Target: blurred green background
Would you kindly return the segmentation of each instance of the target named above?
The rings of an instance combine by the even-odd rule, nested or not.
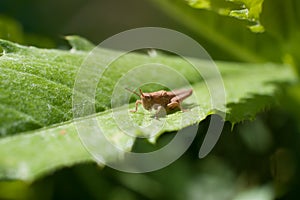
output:
[[[298,199],[300,184],[299,178],[300,146],[300,99],[299,84],[282,91],[278,98],[278,104],[271,109],[258,115],[255,120],[243,122],[232,127],[230,123],[226,124],[220,139],[211,153],[203,159],[198,159],[198,152],[208,124],[209,118],[201,122],[197,139],[185,154],[178,160],[169,166],[161,170],[144,174],[130,174],[121,172],[108,168],[101,169],[94,164],[86,163],[57,171],[32,183],[26,183],[19,181],[0,181],[0,199],[109,199],[113,200],[158,199],[189,199],[193,200],[226,199],[244,200],[253,199],[263,200],[274,199]],[[97,44],[107,38],[122,31],[134,28],[148,26],[156,26],[174,29],[190,36],[198,41],[214,59],[245,62],[268,62],[287,63],[293,66],[297,73],[300,62],[300,4],[298,0],[264,0],[261,22],[267,30],[263,33],[253,33],[247,27],[247,22],[233,18],[219,15],[211,11],[195,9],[189,6],[183,1],[175,0],[169,4],[164,0],[166,4],[153,0],[130,0],[124,1],[106,0],[0,0],[0,38],[28,45],[49,48],[69,48],[63,37],[67,35],[80,35]],[[156,147],[142,140],[138,140],[135,145],[135,151],[146,151],[154,149],[168,142],[172,137],[173,133],[167,133],[160,138]]]

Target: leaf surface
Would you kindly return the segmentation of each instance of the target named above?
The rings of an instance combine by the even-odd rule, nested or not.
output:
[[[83,39],[72,37],[71,42],[73,49],[69,51],[49,49],[40,49],[33,47],[26,47],[0,39],[0,44],[5,53],[0,57],[0,131],[1,135],[0,144],[0,179],[18,179],[30,181],[49,173],[56,169],[84,162],[90,162],[94,160],[84,147],[77,132],[76,124],[94,120],[98,121],[100,127],[106,137],[114,144],[125,151],[131,151],[136,137],[149,137],[150,142],[155,142],[162,133],[181,130],[183,128],[200,122],[208,116],[214,113],[218,113],[218,107],[213,107],[211,103],[211,95],[204,81],[186,61],[178,57],[161,54],[155,57],[137,53],[131,53],[121,57],[107,69],[98,85],[96,92],[95,106],[97,113],[93,115],[73,121],[72,98],[76,75],[81,65],[92,45]],[[184,101],[183,106],[187,108],[187,112],[176,112],[158,120],[153,118],[153,114],[139,107],[138,113],[127,112],[134,107],[134,97],[129,105],[121,101],[118,107],[111,107],[111,101],[115,84],[129,71],[140,65],[150,63],[157,63],[167,65],[187,79],[195,94]],[[293,72],[288,66],[272,64],[256,64],[216,62],[224,83],[226,95],[226,105],[218,105],[225,108],[226,116],[226,120],[234,123],[253,118],[260,111],[272,104],[278,84],[285,82],[292,82],[296,79]],[[165,76],[164,81],[174,88],[188,87],[175,76]],[[147,92],[155,91],[161,89],[160,85],[151,84],[141,87]],[[130,77],[134,80],[142,82],[145,77],[142,70]],[[110,50],[101,49],[102,56],[106,57],[113,56],[117,52]],[[110,155],[110,149],[103,149],[103,153],[107,153],[112,160],[119,159],[121,155]],[[157,73],[147,73],[147,77],[155,79],[160,78]],[[207,61],[194,59],[200,66],[206,66]],[[117,98],[129,94],[125,89],[117,94]],[[130,135],[124,133],[124,129],[130,132]],[[140,128],[150,126],[150,128]]]

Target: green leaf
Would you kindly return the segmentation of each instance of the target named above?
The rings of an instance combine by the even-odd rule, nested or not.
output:
[[[221,15],[229,16],[234,17],[241,20],[245,20],[249,22],[249,27],[251,31],[256,32],[263,32],[264,28],[261,24],[259,20],[262,9],[263,1],[265,0],[228,0],[230,1],[222,0],[186,0],[189,5],[194,8],[197,8],[211,10],[216,12]]]
[[[154,119],[151,113],[139,107],[138,113],[129,113],[133,123],[144,126],[152,122],[160,126],[164,119],[166,124],[155,133],[150,142],[155,142],[160,135],[165,132],[177,131],[185,127],[198,123],[213,113],[219,113],[211,105],[211,96],[204,81],[195,72],[188,62],[178,57],[161,54],[155,57],[137,53],[131,53],[123,56],[111,64],[105,72],[97,89],[95,103],[97,114],[72,121],[72,97],[75,78],[81,64],[88,54],[88,50],[92,47],[86,40],[74,37],[76,40],[71,51],[26,47],[8,41],[0,40],[0,46],[4,49],[4,53],[0,58],[0,132],[2,137],[0,141],[0,179],[18,179],[30,181],[49,173],[56,169],[84,162],[90,162],[94,160],[84,147],[80,140],[75,126],[93,120],[98,121],[104,134],[114,144],[126,151],[130,151],[134,143],[135,137],[148,136],[152,130],[139,128],[139,126],[132,126],[128,119],[128,110],[134,107],[133,102],[129,105],[123,104],[115,108],[111,108],[111,100],[114,87],[124,74],[138,66],[149,63],[159,63],[168,66],[186,78],[192,86],[195,96],[188,98],[184,102],[188,109],[186,112],[177,112],[168,115],[160,120]],[[226,106],[227,120],[236,123],[243,120],[251,119],[260,111],[269,106],[274,98],[279,83],[295,81],[295,76],[293,72],[288,66],[272,64],[256,64],[216,62],[221,73],[225,87],[226,97]],[[134,80],[142,82],[146,77],[156,79],[161,77],[156,73],[146,73],[141,71],[130,77]],[[174,76],[164,76],[165,81],[174,88],[186,87]],[[100,49],[101,57],[109,57],[117,54],[116,51]],[[155,91],[163,87],[151,84],[141,88],[145,91]],[[111,160],[119,159],[121,155],[111,155],[109,149],[103,149],[103,153],[108,155]],[[129,136],[123,133],[118,123],[122,123],[133,135]],[[207,61],[194,59],[200,66],[207,66]],[[128,94],[124,88],[118,95]]]
[[[23,30],[22,24],[10,17],[3,15],[0,14],[0,38],[23,44],[29,45],[33,45],[41,47],[53,48],[55,46],[54,41],[46,37],[40,35],[24,33]],[[1,47],[0,50],[1,52]]]
[[[268,37],[265,33],[258,35],[253,33],[246,29],[244,24],[234,19],[218,15],[212,12],[204,10],[195,9],[186,4],[183,0],[167,0],[163,1],[157,0],[148,0],[158,6],[161,10],[182,24],[196,35],[198,40],[205,44],[208,42],[214,46],[205,46],[206,50],[214,57],[224,60],[229,58],[245,62],[264,62],[271,61],[280,62],[281,60],[280,48],[278,46],[278,42],[272,38]],[[273,51],[275,45],[278,51]],[[183,29],[184,33],[187,30]]]
[[[20,42],[23,41],[23,35],[22,28],[20,24],[14,20],[8,17],[1,15],[0,16],[0,38],[7,39],[9,39],[16,42]]]

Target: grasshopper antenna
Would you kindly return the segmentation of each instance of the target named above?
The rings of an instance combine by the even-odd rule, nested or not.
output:
[[[140,87],[139,90],[142,97],[144,97],[144,95]]]
[[[125,89],[134,94],[138,96],[139,97],[141,96],[136,92],[132,90],[128,89],[130,88],[125,88]]]

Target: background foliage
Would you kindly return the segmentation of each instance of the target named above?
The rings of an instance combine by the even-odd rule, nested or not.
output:
[[[185,198],[190,199],[297,199],[299,185],[299,171],[300,153],[299,148],[300,96],[299,83],[292,86],[284,86],[276,98],[277,104],[270,109],[258,115],[254,120],[240,123],[233,128],[231,124],[227,123],[217,146],[209,156],[201,160],[197,158],[198,149],[203,135],[199,134],[193,145],[183,157],[165,169],[146,174],[127,174],[107,168],[101,169],[94,164],[88,163],[62,169],[31,183],[19,181],[0,181],[0,198],[31,199],[47,198],[52,199],[63,199],[75,197],[81,197],[87,199],[181,199]],[[161,26],[175,29],[191,36],[199,41],[208,51],[215,60],[222,60],[257,63],[268,62],[291,65],[296,73],[299,71],[300,57],[299,52],[300,34],[299,19],[300,3],[296,0],[264,0],[259,18],[255,15],[255,23],[259,22],[266,31],[262,33],[254,33],[247,28],[253,21],[236,19],[236,17],[225,17],[225,13],[215,12],[215,8],[203,10],[196,8],[181,0],[115,1],[17,1],[5,0],[0,2],[0,38],[12,41],[42,47],[67,49],[67,45],[59,36],[74,34],[79,34],[97,43],[114,34],[126,29],[143,26]],[[157,147],[139,139],[134,146],[135,151],[146,151],[161,146],[171,138],[173,134],[165,134],[158,141]],[[208,118],[199,124],[201,130],[205,130],[209,120]],[[257,106],[257,100],[245,102],[248,107]]]

